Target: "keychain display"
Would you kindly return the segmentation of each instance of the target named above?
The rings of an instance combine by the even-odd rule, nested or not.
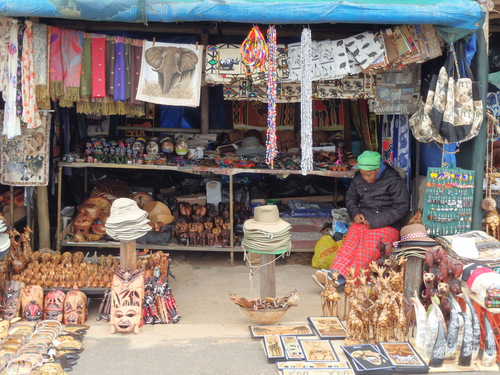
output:
[[[427,228],[429,235],[439,236],[444,235],[452,235],[465,232],[471,230],[474,187],[474,171],[457,168],[456,169],[440,168],[428,168],[423,215],[423,225]]]

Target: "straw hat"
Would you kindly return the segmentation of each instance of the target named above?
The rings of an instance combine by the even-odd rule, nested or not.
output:
[[[428,236],[425,226],[421,224],[411,224],[403,227],[400,231],[400,241],[395,243],[396,247],[406,247],[410,246],[429,247],[436,246],[436,241]]]
[[[122,241],[130,241],[138,238],[150,231],[149,221],[147,218],[148,213],[138,207],[137,202],[132,199],[126,198],[118,198],[113,203],[111,207],[110,214],[106,221],[106,233],[114,239]]]
[[[244,230],[249,232],[254,231],[258,231],[266,233],[279,233],[290,229],[291,225],[287,222],[281,219],[280,218],[278,209],[276,205],[266,205],[264,206],[255,207],[254,212],[254,218],[245,221],[244,226]]]
[[[241,142],[241,146],[235,151],[237,155],[242,156],[250,155],[252,154],[263,153],[266,151],[266,147],[261,144],[259,140],[255,137],[251,136],[253,137],[248,137],[244,138]]]

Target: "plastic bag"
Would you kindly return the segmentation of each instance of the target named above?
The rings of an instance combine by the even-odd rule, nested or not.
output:
[[[323,235],[317,242],[315,246],[314,253],[312,260],[312,266],[319,269],[329,269],[331,266],[335,257],[338,251],[344,240],[339,241],[335,241],[332,237],[328,235]]]
[[[331,213],[333,218],[332,225],[332,231],[334,234],[339,233],[343,234],[347,233],[347,229],[352,223],[346,208],[342,208],[340,209],[332,209]]]

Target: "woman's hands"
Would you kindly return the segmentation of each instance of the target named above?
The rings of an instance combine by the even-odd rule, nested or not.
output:
[[[353,221],[358,224],[363,224],[369,229],[370,229],[370,225],[368,221],[366,219],[363,214],[358,214],[354,216]]]

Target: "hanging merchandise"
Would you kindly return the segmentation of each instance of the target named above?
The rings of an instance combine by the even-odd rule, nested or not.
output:
[[[103,98],[106,94],[106,63],[105,54],[106,42],[106,38],[101,35],[92,34],[91,50],[91,54],[92,82],[92,98]]]
[[[50,99],[48,89],[48,58],[47,51],[48,53],[47,36],[47,25],[36,23],[33,26],[33,49],[34,71],[34,81],[37,105],[38,105],[39,109],[44,109],[49,110],[51,107]]]
[[[268,88],[267,92],[268,100],[268,104],[267,123],[268,127],[267,131],[266,148],[266,163],[272,168],[274,163],[274,159],[277,154],[276,120],[276,57],[277,59],[276,50],[277,45],[276,42],[277,38],[276,33],[276,28],[273,26],[269,26],[268,31],[268,43],[269,47],[268,64]]]
[[[81,68],[82,59],[83,37],[83,32],[74,30],[62,29],[61,32],[61,50],[63,74],[63,92],[60,98],[60,107],[72,107],[74,102],[78,101],[80,97],[80,90]]]
[[[308,28],[304,28],[302,32],[301,39],[301,114],[301,166],[302,174],[306,175],[308,170],[309,171],[313,169],[313,161],[312,148],[313,144],[312,139],[312,100],[311,55],[311,30]]]
[[[52,100],[58,100],[63,93],[63,67],[62,56],[61,35],[62,29],[54,26],[49,26],[50,40],[50,44],[49,49],[50,53],[49,70],[49,84],[50,96]]]
[[[26,27],[23,34],[22,67],[22,102],[23,102],[21,118],[26,124],[28,128],[34,128],[40,126],[41,122],[37,104],[35,91],[34,72],[33,40],[33,23],[28,20],[25,23]]]
[[[242,61],[247,67],[252,77],[256,74],[263,73],[265,72],[265,64],[268,54],[268,46],[263,35],[258,26],[254,26],[245,39],[240,48],[240,50]]]
[[[425,199],[423,211],[423,224],[427,229],[430,235],[438,236],[447,235],[451,235],[468,231],[471,229],[474,188],[474,178],[475,172],[471,170],[443,168],[429,168],[427,174],[427,178],[425,194]]]
[[[7,85],[4,92],[5,104],[5,109],[2,134],[6,135],[10,140],[21,134],[20,120],[16,113],[16,98],[17,82],[18,60],[18,37],[19,26],[17,21],[13,20],[10,28],[9,39],[7,70]]]

